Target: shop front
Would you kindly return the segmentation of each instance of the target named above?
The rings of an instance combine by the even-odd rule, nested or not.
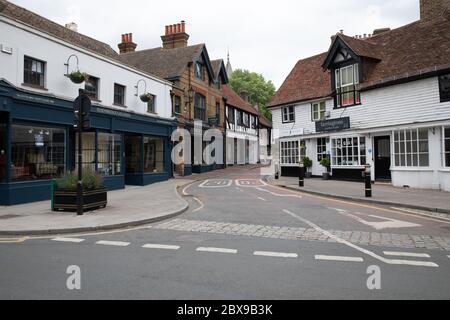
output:
[[[18,89],[1,80],[0,85],[0,205],[11,205],[50,199],[52,180],[61,176],[68,171],[72,171],[76,168],[77,136],[73,129],[74,115],[71,101],[58,99],[50,95],[41,95]],[[171,146],[169,137],[175,126],[172,121],[93,105],[91,112],[91,131],[83,133],[82,145],[83,169],[96,172],[103,176],[105,186],[110,190],[125,188],[125,184],[144,185],[165,180],[172,176],[170,161]]]

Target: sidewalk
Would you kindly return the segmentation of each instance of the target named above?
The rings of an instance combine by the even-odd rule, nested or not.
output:
[[[361,202],[365,202],[413,209],[430,211],[447,214],[450,214],[450,193],[436,190],[427,190],[400,188],[396,188],[387,184],[372,184],[372,191],[373,195],[372,198],[365,198],[365,185],[361,182],[353,182],[330,180],[323,180],[319,178],[310,178],[304,180],[305,187],[301,188],[298,185],[298,178],[290,177],[282,177],[278,180],[270,178],[269,183],[313,194],[336,198]]]
[[[78,216],[74,213],[68,212],[51,212],[50,207],[50,201],[46,201],[0,208],[0,235],[32,235],[63,234],[113,229],[145,224],[169,218],[181,213],[188,209],[188,204],[177,192],[176,188],[192,181],[185,179],[174,179],[159,183],[144,187],[128,187],[124,190],[108,191],[108,203],[107,208],[91,212],[87,212],[82,216]]]

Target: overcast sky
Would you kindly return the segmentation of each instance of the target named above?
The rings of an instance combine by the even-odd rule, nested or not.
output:
[[[168,0],[162,1],[122,0],[10,0],[16,4],[22,6],[58,23],[76,22],[79,27],[79,32],[109,44],[116,50],[122,33],[133,33],[133,39],[138,45],[138,50],[161,46],[161,38],[165,25],[178,23],[182,20],[187,20],[187,32],[191,35],[189,44],[206,43],[211,59],[226,58],[228,47],[234,69],[239,68],[246,69],[260,73],[267,79],[272,80],[278,89],[298,60],[327,50],[330,44],[330,36],[343,29],[345,34],[353,36],[357,34],[372,33],[374,29],[382,27],[395,28],[419,19],[419,0],[246,0],[229,0],[225,1],[207,0]]]

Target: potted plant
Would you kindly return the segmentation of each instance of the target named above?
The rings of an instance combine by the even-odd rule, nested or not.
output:
[[[68,172],[61,178],[55,181],[56,184],[53,191],[53,211],[77,211],[77,183],[78,175],[74,172]],[[83,174],[82,180],[83,188],[83,211],[93,210],[106,207],[107,203],[107,190],[104,186],[102,177],[97,173],[88,171]]]
[[[331,164],[329,156],[326,156],[325,158],[324,156],[320,162],[321,165],[327,169],[327,171],[323,173],[323,179],[325,180],[329,180],[330,178]]]
[[[308,169],[312,167],[313,166],[313,162],[312,161],[309,157],[305,157],[303,160],[304,167],[306,168],[305,177],[307,178],[311,178],[312,176],[312,171],[311,173]]]
[[[76,84],[80,84],[87,80],[87,74],[85,73],[83,73],[78,70],[69,74],[68,76],[71,81]]]
[[[153,98],[152,94],[148,93],[145,93],[141,95],[140,96],[141,101],[146,103],[150,101],[151,101],[152,97]]]

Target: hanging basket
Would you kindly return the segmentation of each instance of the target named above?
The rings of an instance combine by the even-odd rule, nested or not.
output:
[[[80,84],[87,80],[87,76],[86,74],[79,71],[75,71],[71,73],[68,76],[71,81],[76,84]]]
[[[141,101],[146,103],[151,101],[153,97],[150,93],[144,93],[146,94],[142,94],[140,97]]]

